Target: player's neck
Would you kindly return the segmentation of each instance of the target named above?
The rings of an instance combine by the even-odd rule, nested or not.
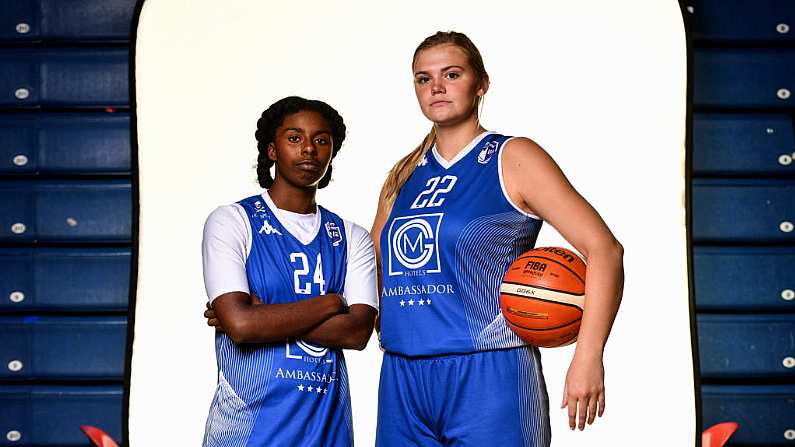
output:
[[[463,122],[452,125],[436,126],[436,150],[438,154],[448,161],[454,159],[460,151],[464,149],[474,138],[486,129],[482,128],[476,119],[468,119]]]
[[[311,214],[317,212],[317,206],[315,201],[316,191],[316,187],[308,188],[300,188],[287,184],[287,182],[281,181],[278,178],[267,192],[273,202],[279,209],[300,214]]]

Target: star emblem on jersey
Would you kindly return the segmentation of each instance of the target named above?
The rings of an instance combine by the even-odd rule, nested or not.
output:
[[[266,220],[264,220],[262,226],[258,232],[259,234],[263,234],[269,235],[273,234],[282,235],[281,233]]]
[[[431,298],[424,299],[426,298],[420,298],[416,300],[412,298],[408,300],[401,299],[398,303],[401,307],[413,307],[415,308],[421,306],[426,307],[431,305]]]
[[[328,388],[322,388],[318,386],[317,387],[309,386],[305,386],[301,384],[296,387],[299,392],[324,395],[328,394]]]

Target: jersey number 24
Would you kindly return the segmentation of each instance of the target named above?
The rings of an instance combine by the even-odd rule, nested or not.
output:
[[[312,281],[308,281],[307,277],[310,273],[309,262],[306,254],[302,252],[295,252],[290,254],[290,260],[295,268],[294,273],[294,283],[295,293],[308,295],[312,293],[312,284],[313,282],[319,285],[320,295],[325,294],[325,282],[322,267],[321,253],[317,253],[316,265],[312,277]]]

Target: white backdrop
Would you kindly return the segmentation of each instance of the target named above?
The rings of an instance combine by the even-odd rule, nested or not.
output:
[[[281,97],[294,94],[325,100],[340,111],[348,126],[348,138],[334,164],[334,181],[318,195],[322,204],[369,229],[375,210],[378,191],[391,165],[419,142],[430,126],[419,111],[412,89],[411,56],[418,42],[435,31],[452,29],[467,33],[483,54],[492,81],[481,120],[488,129],[533,138],[550,152],[579,191],[594,205],[625,247],[626,286],[625,297],[605,354],[607,403],[605,416],[582,432],[569,432],[565,410],[558,409],[572,347],[541,350],[550,397],[554,445],[692,445],[696,434],[689,324],[684,215],[684,171],[686,52],[683,21],[676,0],[623,0],[493,1],[486,3],[461,1],[283,1],[146,0],[137,32],[136,75],[141,201],[139,276],[129,424],[131,447],[159,445],[199,445],[216,378],[212,333],[201,316],[206,299],[201,276],[200,242],[204,219],[213,208],[259,192],[253,167],[256,161],[255,123],[263,109]],[[374,337],[364,352],[346,352],[351,379],[356,441],[360,447],[374,444],[377,386],[381,355]],[[567,245],[551,227],[544,226],[538,245]]]

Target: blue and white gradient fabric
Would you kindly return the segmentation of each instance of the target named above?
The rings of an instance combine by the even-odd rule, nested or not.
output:
[[[510,330],[500,312],[499,291],[504,273],[516,257],[533,247],[543,221],[512,204],[505,190],[501,169],[502,150],[509,137],[489,132],[479,135],[452,160],[447,162],[432,147],[402,188],[381,233],[382,280],[381,299],[381,343],[385,352],[380,381],[377,446],[522,446],[547,447],[550,442],[548,398],[537,348],[526,344]]]
[[[550,445],[550,433],[548,401],[537,349],[527,347],[479,352],[471,354],[410,358],[386,353],[383,360],[379,390],[378,425],[376,439],[376,447],[477,447],[488,446],[513,447],[545,447]]]
[[[258,446],[352,446],[353,439],[348,377],[342,352],[299,340],[288,340],[272,344],[238,345],[223,333],[216,336],[216,350],[219,372],[218,384],[208,417],[203,445],[207,447]],[[343,219],[319,206],[321,226],[315,238],[307,243],[300,242],[283,225],[260,194],[240,201],[251,225],[252,243],[245,267],[250,291],[267,304],[290,303],[327,293],[343,294],[346,275],[347,251]]]
[[[526,213],[510,202],[505,192],[500,169],[502,149],[508,137],[493,133],[486,133],[479,136],[454,159],[448,162],[431,149],[402,188],[381,234],[382,278],[381,301],[381,344],[387,352],[409,356],[421,356],[466,353],[522,346],[526,344],[509,329],[500,312],[499,291],[503,276],[514,259],[534,246],[542,221],[537,217]]]

